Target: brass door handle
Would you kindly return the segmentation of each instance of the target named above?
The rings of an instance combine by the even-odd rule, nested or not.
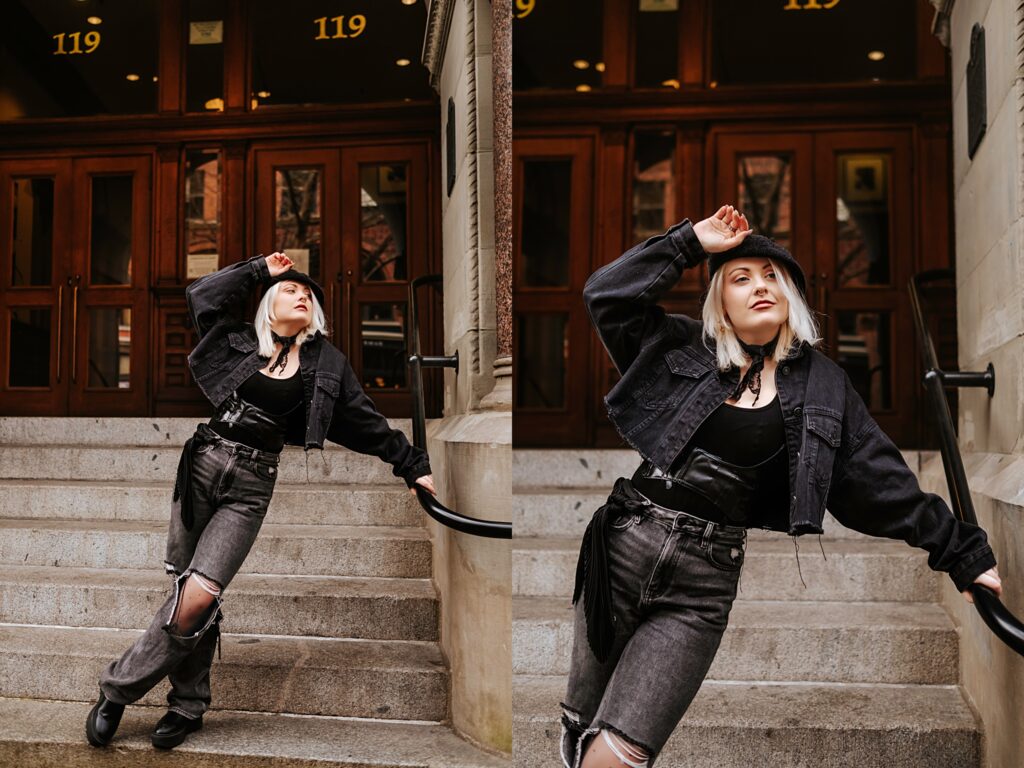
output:
[[[58,304],[57,347],[57,357],[56,380],[58,384],[61,382],[62,368],[62,337],[63,291],[64,285],[63,283],[58,286]]]
[[[77,379],[77,326],[79,285],[77,283],[80,279],[80,275],[75,276],[76,283],[73,290],[72,323],[72,362],[71,379],[72,383],[76,383]]]

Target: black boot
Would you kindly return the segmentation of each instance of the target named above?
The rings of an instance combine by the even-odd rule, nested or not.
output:
[[[182,743],[188,734],[202,728],[202,716],[194,719],[187,718],[174,711],[168,711],[158,722],[151,736],[151,741],[154,747],[170,749]]]
[[[99,698],[87,717],[86,726],[86,733],[89,743],[94,746],[105,746],[113,739],[126,705],[117,704],[108,700],[101,691]]]

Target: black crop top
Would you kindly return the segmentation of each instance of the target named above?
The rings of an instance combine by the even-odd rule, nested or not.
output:
[[[711,501],[672,480],[671,476],[684,467],[692,450],[698,447],[734,465],[749,467],[768,461],[764,475],[769,478],[755,509],[740,524],[750,527],[766,526],[769,518],[788,517],[788,457],[785,445],[785,434],[781,404],[777,395],[769,404],[755,408],[745,408],[724,402],[708,416],[691,438],[666,475],[644,460],[630,479],[635,489],[658,505],[717,522],[725,522],[724,515]]]
[[[264,374],[258,370],[245,380],[237,389],[238,395],[247,402],[272,414],[288,416],[285,432],[286,442],[303,441],[305,429],[305,410],[303,406],[303,384],[298,366],[294,374],[286,378],[278,378]],[[267,450],[267,446],[260,444],[244,427],[231,423],[212,421],[209,427],[226,439],[263,450]]]

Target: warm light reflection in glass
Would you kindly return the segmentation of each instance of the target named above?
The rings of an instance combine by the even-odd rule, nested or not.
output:
[[[592,89],[590,85],[586,84],[577,85],[575,90],[578,92],[590,92]]]

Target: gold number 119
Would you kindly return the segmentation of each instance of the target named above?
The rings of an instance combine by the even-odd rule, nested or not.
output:
[[[366,17],[362,14],[355,14],[348,18],[348,34],[345,33],[345,15],[329,18],[335,25],[335,32],[332,36],[327,34],[328,17],[323,17],[313,20],[319,29],[319,33],[314,39],[318,40],[337,39],[344,39],[358,37],[366,28]]]

